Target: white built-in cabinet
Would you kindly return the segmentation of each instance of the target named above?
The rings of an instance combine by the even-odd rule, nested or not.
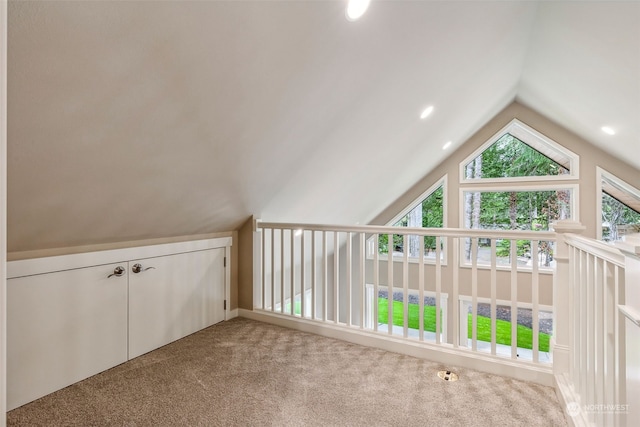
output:
[[[45,274],[8,279],[7,288],[8,310],[7,327],[7,393],[9,410],[56,390],[123,362],[127,360],[127,277],[107,277],[117,265],[104,265]]]
[[[12,409],[226,319],[229,313],[226,302],[229,291],[229,273],[226,260],[229,256],[230,237],[197,241],[8,262],[7,299],[7,409]]]
[[[131,269],[133,265],[140,265],[140,273],[129,273],[129,358],[133,358],[225,319],[224,301],[225,288],[224,249],[212,249],[203,251],[139,260],[129,262]]]

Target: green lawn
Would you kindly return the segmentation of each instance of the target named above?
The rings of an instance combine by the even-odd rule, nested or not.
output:
[[[496,319],[496,343],[507,345],[511,345],[511,322]],[[477,340],[491,342],[491,319],[483,316],[477,316]],[[533,330],[521,325],[517,325],[517,346],[521,348],[532,349]],[[435,306],[424,306],[424,331],[435,332]],[[408,327],[414,329],[419,329],[419,305],[410,303],[408,306]],[[403,326],[404,310],[403,303],[398,301],[393,301],[393,324],[397,326]],[[386,324],[388,321],[388,300],[384,298],[378,298],[378,322]],[[543,333],[539,333],[539,351],[548,352],[550,335]],[[470,339],[472,332],[472,317],[469,313],[468,320],[468,333]]]

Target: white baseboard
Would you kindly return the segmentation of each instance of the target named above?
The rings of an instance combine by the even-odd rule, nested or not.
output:
[[[567,423],[569,427],[580,427],[589,425],[586,415],[582,409],[582,405],[579,404],[580,400],[578,394],[577,396],[567,374],[554,375],[555,381],[555,388],[558,399],[561,406],[564,410]]]
[[[225,320],[229,320],[235,318],[239,316],[239,309],[237,308],[229,311],[229,315],[227,319]]]
[[[424,359],[443,364],[443,368],[450,369],[457,367],[462,367],[548,386],[553,387],[555,383],[551,366],[543,366],[527,362],[515,361],[501,357],[481,354],[446,344],[438,345],[399,338],[333,324],[327,324],[305,319],[294,318],[277,314],[243,309],[239,309],[239,316],[246,318],[323,336],[338,339],[356,344],[382,349],[388,351]]]

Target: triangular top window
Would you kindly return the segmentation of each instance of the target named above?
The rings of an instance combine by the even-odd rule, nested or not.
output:
[[[577,178],[578,156],[541,134],[515,119],[461,163],[461,177],[462,181],[490,180],[495,181],[519,181],[534,177],[536,181],[549,179],[553,180]]]
[[[398,227],[408,227],[439,228],[446,227],[446,186],[447,178],[445,175],[391,220],[388,224]],[[405,250],[402,235],[394,235],[392,244],[389,243],[389,236],[381,233],[378,237],[378,250],[380,254],[386,254],[390,252],[396,255],[402,255]],[[424,236],[423,241],[425,259],[434,259],[436,248],[436,238],[432,236]],[[416,236],[409,236],[408,256],[412,258],[418,257],[420,237]],[[444,259],[444,253],[441,253],[441,258]]]
[[[636,233],[640,233],[640,190],[632,186],[613,175],[599,168],[598,169],[599,180],[601,192],[601,197],[598,201],[601,214],[600,222],[601,226],[599,230],[599,238],[606,241],[614,241],[622,239],[623,235]]]

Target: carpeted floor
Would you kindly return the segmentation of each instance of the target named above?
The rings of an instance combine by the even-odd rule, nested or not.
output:
[[[461,380],[447,383],[437,377],[437,372],[445,367],[423,360],[300,332],[241,318],[237,318],[211,327],[76,384],[9,412],[8,426],[354,426],[566,426],[563,412],[552,388],[532,384],[464,369],[455,369]]]

